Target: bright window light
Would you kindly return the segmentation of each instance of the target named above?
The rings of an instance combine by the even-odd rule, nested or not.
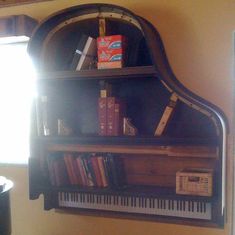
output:
[[[0,163],[9,163],[26,164],[29,156],[29,138],[30,108],[34,92],[35,73],[31,62],[27,52],[27,43],[16,43],[12,44],[6,44],[0,45],[0,110],[1,108],[0,117],[0,144],[1,148],[0,155]]]

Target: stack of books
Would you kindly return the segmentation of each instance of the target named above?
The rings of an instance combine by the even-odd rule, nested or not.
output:
[[[124,101],[117,97],[111,96],[111,88],[110,84],[106,83],[104,83],[101,88],[100,92],[100,96],[98,99],[98,104],[99,134],[101,136],[118,136],[123,134],[123,121],[125,114],[125,105]]]
[[[51,185],[55,186],[59,186],[74,185],[88,187],[122,187],[125,183],[124,165],[122,160],[119,156],[115,156],[111,154],[88,154],[66,153],[51,153],[47,159],[48,165],[49,177]]]

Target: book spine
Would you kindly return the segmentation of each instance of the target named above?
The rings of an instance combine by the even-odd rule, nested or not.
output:
[[[102,156],[98,157],[97,158],[99,170],[101,177],[102,185],[103,187],[107,187],[108,185],[107,177],[106,177],[104,164],[104,160]]]
[[[84,168],[86,176],[87,182],[87,186],[95,186],[90,170],[88,165],[88,161],[87,156],[83,157],[82,156],[82,161]]]
[[[115,102],[114,111],[114,128],[113,135],[118,136],[123,134],[123,126],[124,110],[124,106],[123,102],[117,102],[116,104]]]
[[[103,186],[102,181],[101,175],[98,163],[98,158],[97,156],[93,156],[91,157],[92,165],[95,175],[97,184],[98,187],[102,187]]]
[[[79,157],[76,157],[76,162],[81,176],[82,186],[86,186],[88,185],[87,182],[85,171],[85,169],[84,169],[82,161],[81,156],[77,156]]]
[[[110,136],[114,135],[115,134],[114,132],[115,112],[115,103],[116,101],[115,97],[107,97],[107,135]]]
[[[63,156],[65,163],[66,169],[68,174],[70,183],[71,185],[75,185],[76,183],[75,177],[73,173],[72,167],[70,161],[69,156],[68,154],[64,154],[64,158]]]
[[[99,125],[99,135],[101,136],[105,136],[107,133],[107,116],[106,112],[107,108],[107,97],[100,97],[98,100],[98,109]]]

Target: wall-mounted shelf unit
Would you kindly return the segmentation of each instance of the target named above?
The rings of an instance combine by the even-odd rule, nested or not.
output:
[[[32,36],[28,49],[37,69],[38,74],[37,89],[39,98],[45,103],[41,107],[36,100],[32,109],[31,142],[31,151],[29,165],[29,177],[30,199],[37,199],[40,194],[44,194],[45,209],[75,210],[80,213],[128,218],[144,219],[204,226],[223,227],[225,215],[225,172],[226,150],[226,119],[219,108],[191,92],[176,79],[168,63],[162,42],[157,31],[148,21],[121,7],[107,4],[87,4],[66,9],[51,16],[39,25]],[[78,41],[83,33],[95,38],[99,37],[99,21],[101,17],[112,27],[112,34],[123,35],[128,39],[126,55],[131,55],[123,68],[97,70],[96,68],[76,71],[69,68]],[[125,101],[126,109],[126,116],[139,131],[135,136],[127,136],[122,133],[115,136],[103,136],[99,134],[99,115],[98,104],[101,82],[109,84],[112,88],[112,95]],[[213,170],[213,192],[211,196],[182,195],[176,194],[176,172],[183,168],[200,168]],[[178,98],[172,117],[162,134],[155,136],[156,129],[173,94]],[[65,136],[58,135],[58,120],[64,120],[72,132]],[[76,182],[72,180],[74,174],[68,171],[76,166],[80,179]],[[46,133],[41,129],[43,124],[48,126],[50,132]],[[50,122],[42,123],[46,116]],[[81,173],[85,169],[87,178]],[[95,168],[97,162],[99,168]]]

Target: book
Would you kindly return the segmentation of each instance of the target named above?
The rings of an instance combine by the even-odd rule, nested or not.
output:
[[[109,136],[115,135],[114,134],[114,127],[115,123],[114,125],[115,119],[115,103],[118,102],[116,97],[107,97],[107,111],[106,109],[107,115],[106,113],[107,117],[106,126],[107,131],[106,135]]]
[[[174,93],[171,94],[170,100],[164,111],[159,123],[158,124],[154,135],[157,136],[161,136],[164,131],[166,128],[167,124],[168,124],[171,117],[175,108],[178,98],[176,94]]]
[[[70,159],[71,155],[66,153],[65,153],[63,157],[65,162],[66,167],[69,179],[71,185],[75,185],[76,183],[76,179],[73,169],[72,170],[71,157]]]
[[[88,159],[87,155],[84,155],[80,158],[82,159],[82,163],[84,168],[85,174],[87,185],[88,186],[95,186],[95,183],[91,173],[91,169],[88,164],[90,163],[88,163]]]
[[[87,177],[86,179],[86,174],[83,164],[82,160],[80,155],[75,158],[76,160],[77,165],[79,172],[81,176],[81,183],[82,181],[81,185],[84,186],[88,186]]]
[[[124,102],[120,101],[121,102],[116,102],[114,106],[114,122],[113,135],[116,136],[123,135],[123,124],[124,124],[123,122],[125,114],[125,106]]]
[[[76,70],[87,69],[94,67],[96,55],[97,55],[97,48],[96,39],[93,38],[89,36],[87,39],[87,40],[84,47],[81,51],[75,50],[82,55],[80,57],[78,63],[76,67]]]
[[[107,106],[107,97],[99,97],[98,100],[98,111],[99,127],[99,135],[101,136],[105,136],[107,133],[107,116],[106,112]]]
[[[80,172],[76,163],[76,160],[74,156],[70,153],[65,153],[64,155],[64,159],[66,167],[70,182],[70,184],[75,185],[82,185],[82,181],[81,177]]]
[[[101,175],[100,168],[99,170],[98,157],[96,156],[92,156],[91,159],[93,170],[96,178],[96,182],[98,187],[102,187],[103,185]]]
[[[120,188],[124,186],[126,181],[126,179],[124,167],[123,161],[121,157],[113,155],[114,154],[108,154],[108,164],[110,176],[111,186],[115,188]]]
[[[109,186],[108,185],[108,182],[107,177],[105,171],[104,160],[102,156],[98,156],[97,158],[98,166],[101,177],[102,186],[105,187]]]
[[[76,70],[77,66],[82,54],[84,48],[88,39],[88,35],[84,34],[82,34],[79,38],[79,40],[75,50],[74,54],[70,67],[71,70]]]

